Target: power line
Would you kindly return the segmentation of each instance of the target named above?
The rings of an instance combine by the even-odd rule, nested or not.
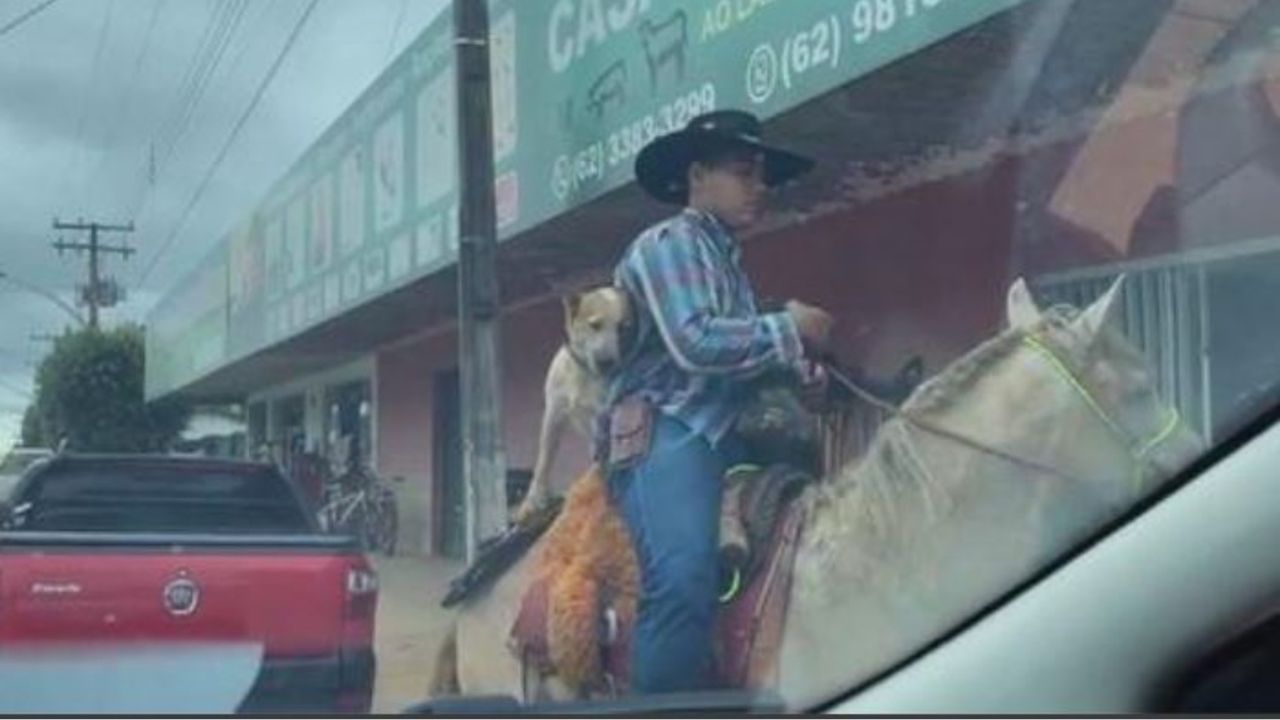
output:
[[[217,5],[215,11],[206,20],[200,37],[195,46],[195,51],[185,69],[179,85],[179,99],[175,103],[175,109],[181,106],[186,90],[189,86],[208,49],[212,38],[220,24],[227,16],[229,9],[225,2]]]
[[[152,45],[153,34],[162,8],[167,0],[154,0],[151,13],[140,49],[135,60],[129,83],[124,93],[121,112],[117,113],[114,120],[110,125],[103,144],[108,150],[104,152],[96,170],[91,177],[96,180],[106,168],[109,157],[109,148],[114,141],[122,119],[132,119],[135,109],[133,99],[145,60],[149,55]]]
[[[205,94],[212,78],[223,59],[236,30],[239,26],[249,5],[248,0],[218,5],[220,12],[210,17],[199,42],[197,51],[188,66],[178,90],[179,96],[171,111],[154,133],[149,148],[146,165],[143,170],[143,186],[131,217],[138,217],[151,187],[155,184],[157,168],[167,167],[195,115],[195,111]]]
[[[148,156],[148,176],[137,210],[141,210],[156,182],[157,169],[166,167],[177,151],[180,138],[187,129],[195,106],[203,93],[201,89],[212,68],[220,63],[230,39],[229,29],[233,24],[238,24],[248,4],[247,0],[240,6],[234,1],[220,6],[223,12],[211,17],[201,40],[202,49],[189,65],[180,90],[180,97],[164,124],[158,129]]]
[[[152,131],[150,140],[142,146],[148,150],[145,162],[141,170],[142,182],[137,199],[128,217],[139,218],[155,179],[156,156],[155,150],[161,139],[166,128],[172,124],[171,120],[183,104],[191,78],[205,51],[205,47],[218,22],[220,13],[213,13],[207,17],[199,40],[195,44],[196,49],[183,72],[177,87],[177,99],[174,103],[171,111],[166,115],[160,116]],[[225,5],[217,5],[218,10],[225,10]]]
[[[227,16],[228,6],[220,3],[206,19],[200,37],[195,44],[195,50],[187,64],[177,87],[177,97],[169,113],[161,116],[152,134],[151,146],[154,154],[154,149],[168,134],[168,130],[176,123],[175,118],[180,115],[188,99],[193,80],[207,53],[213,36],[223,20]]]
[[[207,59],[193,83],[190,98],[180,116],[170,139],[166,159],[170,156],[188,127],[195,110],[203,98],[212,79],[222,60],[247,7],[247,3],[243,2],[231,9],[225,22],[220,26],[218,35]]]
[[[12,31],[55,3],[58,0],[46,0],[15,18],[0,28],[0,38]]]
[[[164,166],[172,156],[194,116],[196,109],[206,93],[210,82],[220,64],[243,17],[248,6],[247,1],[230,5],[226,18],[220,23],[216,37],[212,42],[210,50],[193,81],[189,96],[170,133],[163,156],[157,161]]]
[[[131,97],[137,85],[144,64],[150,52],[152,39],[161,11],[164,7],[167,0],[155,0],[150,15],[141,48],[135,62],[127,92],[127,97]]]
[[[138,174],[140,178],[139,186],[129,217],[141,218],[146,205],[151,195],[155,180],[156,159],[154,137],[149,146],[144,143],[144,157],[142,165],[138,168]],[[251,47],[252,43],[245,41],[232,59],[228,72],[229,76],[234,76]],[[253,6],[260,8],[273,6],[261,4]],[[245,8],[250,7],[250,3],[246,2]]]
[[[68,179],[84,152],[83,145],[86,124],[91,103],[90,96],[96,87],[102,63],[101,62],[110,28],[115,2],[111,0],[107,7],[100,27],[87,85],[83,92],[80,111],[77,123],[75,141],[70,149],[71,156],[60,183],[62,190],[59,197],[66,198]]]
[[[219,4],[215,13],[208,20],[195,52],[179,85],[177,97],[170,112],[165,117],[156,134],[156,144],[168,147],[177,127],[191,102],[200,78],[219,42],[219,38],[230,19],[233,8],[230,4]]]
[[[260,83],[252,99],[203,177],[197,189],[173,229],[161,244],[142,274],[135,288],[140,290],[163,255],[172,245],[192,211],[202,197],[221,164],[225,159],[242,129],[265,94],[268,87],[291,50],[305,25],[320,0],[310,0],[302,15],[296,23],[279,54]]]

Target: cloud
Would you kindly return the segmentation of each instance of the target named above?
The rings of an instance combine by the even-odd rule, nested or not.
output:
[[[172,155],[166,158],[162,141],[154,186],[148,182],[149,147],[158,127],[173,115],[185,76],[215,4],[163,4],[153,33],[146,35],[154,2],[114,0],[100,67],[91,68],[108,2],[61,3],[0,41],[0,199],[0,267],[42,284],[70,289],[83,273],[80,263],[59,262],[49,248],[51,217],[73,218],[81,215],[113,223],[134,219],[139,230],[126,241],[138,247],[141,255],[128,265],[108,259],[109,268],[132,285],[169,235],[204,174],[305,6],[306,0],[251,2]],[[248,215],[267,190],[383,69],[403,0],[363,0],[359,3],[322,2],[212,183],[148,281],[149,288],[163,290],[201,258],[228,229]],[[446,3],[409,1],[396,47],[408,45]],[[139,72],[134,72],[144,46],[148,52]],[[137,218],[129,217],[144,196],[146,201]]]
[[[149,147],[179,102],[181,85],[217,3],[163,3],[151,36],[146,33],[157,0],[79,0],[59,3],[0,40],[0,210],[0,270],[71,300],[86,274],[84,257],[56,254],[49,243],[60,235],[51,228],[52,217],[93,219],[114,223],[135,220],[137,233],[104,239],[138,248],[139,254],[127,262],[111,255],[104,260],[104,274],[120,279],[132,294],[121,307],[104,312],[104,322],[141,321],[158,297],[190,270],[229,229],[247,217],[269,188],[378,75],[391,55],[409,44],[447,4],[444,0],[323,0],[201,201],[141,289],[134,291],[142,271],[172,231],[201,179],[308,1],[251,2],[173,153],[157,165],[154,184],[149,182]],[[0,382],[29,388],[35,362],[47,348],[29,335],[60,331],[69,321],[65,313],[44,297],[0,283]],[[20,396],[0,388],[0,450],[18,430],[25,403]],[[107,13],[112,14],[98,66],[93,64]]]

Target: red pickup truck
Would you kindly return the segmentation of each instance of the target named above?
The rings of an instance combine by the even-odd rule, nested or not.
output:
[[[261,671],[239,710],[251,712],[336,710],[347,714],[369,711],[375,668],[373,637],[378,581],[368,562],[350,539],[320,534],[300,492],[273,467],[256,463],[169,456],[61,455],[31,466],[0,509],[0,648],[66,646],[69,642],[98,648],[124,643],[254,642],[262,647]]]

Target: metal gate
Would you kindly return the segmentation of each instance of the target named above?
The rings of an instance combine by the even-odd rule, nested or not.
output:
[[[1123,333],[1145,354],[1158,391],[1207,442],[1213,443],[1215,421],[1211,399],[1210,308],[1206,267],[1212,262],[1247,257],[1254,248],[1236,248],[1231,253],[1203,253],[1166,260],[1129,262],[1044,276],[1030,282],[1040,307],[1064,304],[1085,308],[1108,290],[1120,274],[1126,277],[1121,291],[1122,311],[1119,319]],[[885,417],[873,409],[858,404],[828,418],[824,427],[828,473],[864,454]]]
[[[1213,424],[1210,387],[1209,323],[1210,319],[1205,263],[1181,261],[1157,265],[1152,263],[1115,265],[1065,273],[1032,280],[1033,291],[1041,308],[1063,303],[1083,309],[1105,293],[1122,272],[1126,277],[1121,294],[1123,306],[1120,318],[1122,330],[1146,356],[1158,391],[1206,441],[1213,442]],[[858,402],[828,417],[824,426],[828,474],[865,453],[886,416]]]

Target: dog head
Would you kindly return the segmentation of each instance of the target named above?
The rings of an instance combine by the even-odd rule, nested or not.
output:
[[[574,357],[593,373],[603,376],[612,372],[622,360],[631,326],[631,309],[626,293],[618,288],[607,286],[567,296],[563,299],[568,346]]]

